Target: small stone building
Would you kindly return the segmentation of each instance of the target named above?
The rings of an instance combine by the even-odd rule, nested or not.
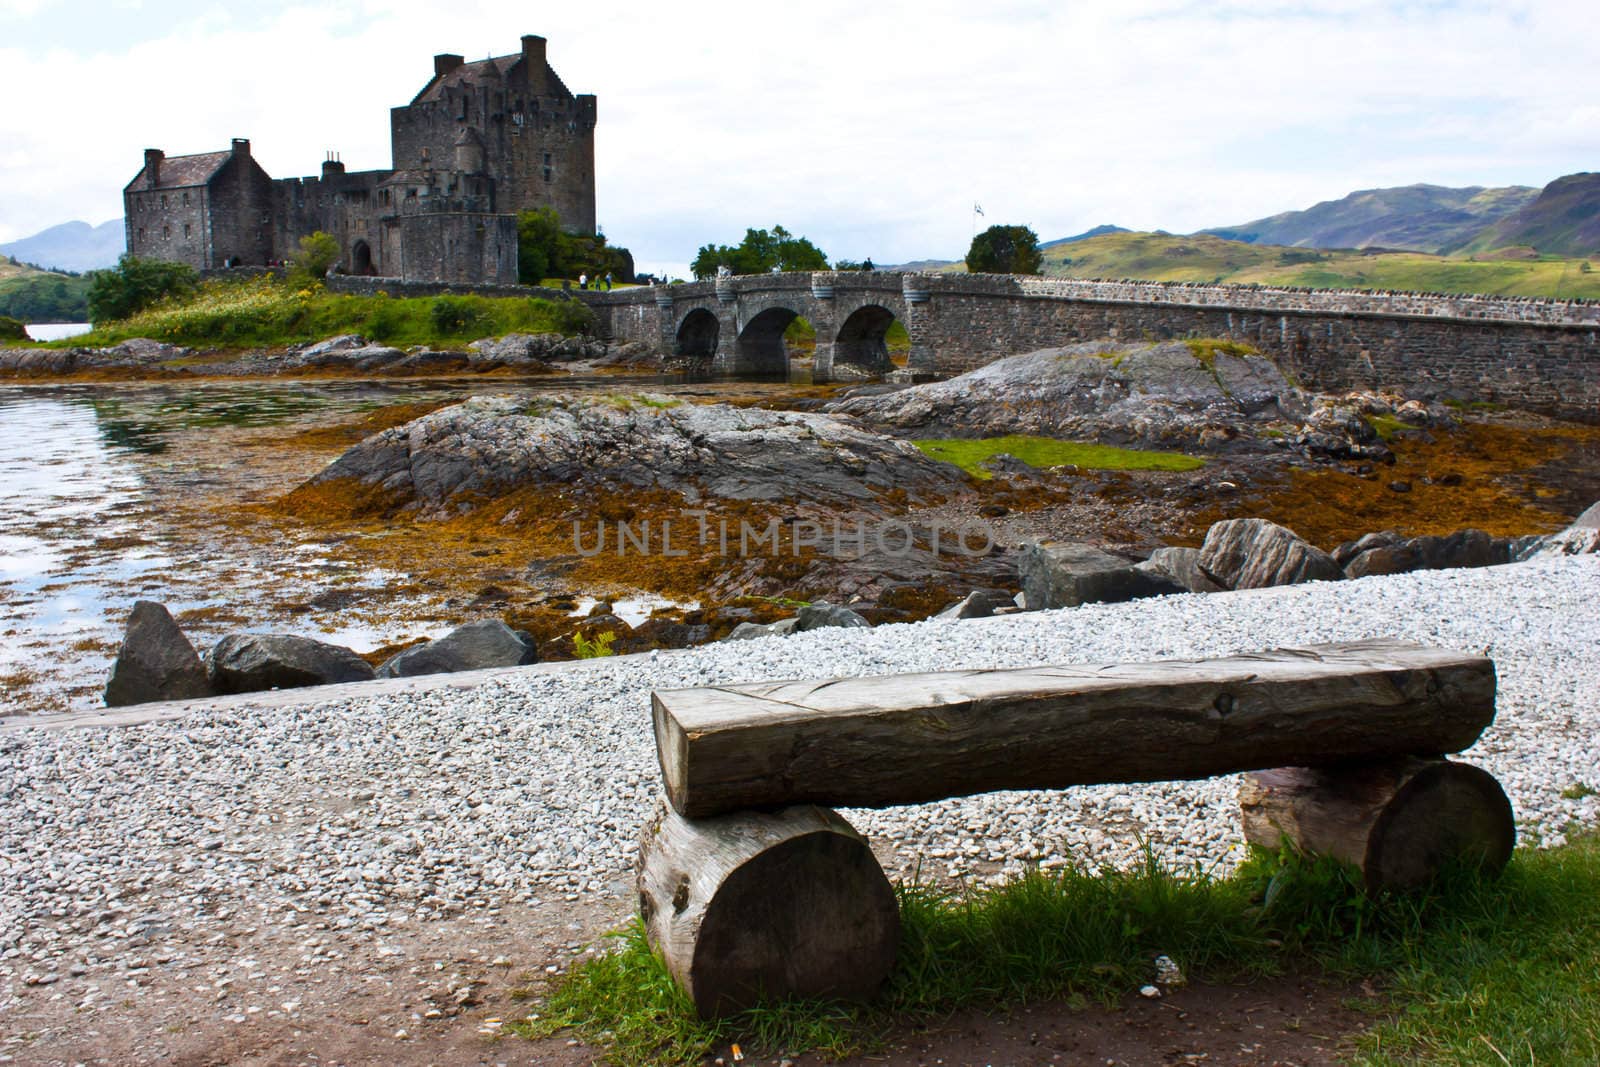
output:
[[[273,180],[250,155],[250,141],[236,138],[230,151],[167,158],[159,148],[146,150],[145,165],[124,190],[128,252],[134,256],[182,262],[201,270],[270,264],[291,257],[301,237],[321,229],[340,240],[339,271],[420,281],[513,283],[517,280],[516,213],[533,208],[554,207],[568,231],[592,233],[595,227],[594,132],[598,110],[594,95],[573,96],[547,62],[545,39],[529,35],[518,53],[469,63],[453,53],[435,56],[433,76],[410,103],[391,110],[392,169],[350,172],[331,154],[317,176]]]

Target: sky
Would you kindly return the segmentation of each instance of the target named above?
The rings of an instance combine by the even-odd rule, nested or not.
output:
[[[891,262],[962,256],[977,224],[1026,223],[1046,241],[1105,223],[1175,232],[1238,223],[1369,188],[1416,183],[1539,186],[1562,174],[1600,168],[1600,22],[1592,0],[1380,2],[1376,0],[972,0],[634,3],[508,3],[502,0],[343,0],[219,5],[163,0],[0,0],[0,243],[76,218],[95,223],[121,217],[121,188],[138,171],[147,145],[174,155],[220,150],[241,136],[274,178],[314,174],[332,150],[353,170],[389,167],[388,108],[405,103],[428,81],[435,52],[476,58],[515,53],[525,32],[547,37],[550,61],[572,91],[598,95],[597,172],[599,223],[613,242],[632,248],[641,270],[683,266],[705,242],[737,244],[747,227],[787,226],[838,258]]]

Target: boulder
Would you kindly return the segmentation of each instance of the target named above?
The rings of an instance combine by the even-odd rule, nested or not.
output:
[[[727,641],[739,641],[778,636],[787,636],[795,630],[798,619],[790,618],[767,624],[741,622],[722,640]]]
[[[131,612],[125,633],[104,692],[105,705],[113,707],[157,701],[199,698],[212,695],[212,688],[200,658],[164,605],[148,601],[137,601]]]
[[[435,640],[406,649],[385,662],[376,672],[377,677],[404,677],[531,664],[539,661],[533,638],[525,632],[513,630],[497,619],[486,619],[464,625]]]
[[[1199,565],[1210,577],[1227,589],[1247,589],[1296,584],[1309,581],[1336,580],[1345,577],[1342,570],[1330,555],[1313,546],[1288,529],[1259,517],[1220,521],[1210,527],[1200,552]]]
[[[331,353],[366,347],[369,343],[364,336],[357,334],[345,334],[332,337],[308,346],[300,354],[303,359],[315,359]]]
[[[1522,559],[1558,555],[1575,555],[1600,553],[1600,501],[1587,509],[1564,530],[1540,539],[1538,543],[1522,549],[1517,558]]]
[[[1189,592],[1198,593],[1208,593],[1222,591],[1222,587],[1201,568],[1199,563],[1200,549],[1181,547],[1165,547],[1157,550],[1145,561],[1137,565],[1140,570],[1168,579]]]
[[[1391,531],[1363,538],[1354,545],[1365,547],[1354,553],[1344,565],[1344,573],[1350,578],[1403,573],[1419,570],[1481,567],[1510,562],[1509,546],[1497,541],[1481,530],[1469,529],[1445,536],[1425,536],[1406,540]],[[1340,558],[1336,549],[1335,562]]]
[[[1087,544],[1072,542],[1047,542],[1025,544],[1018,559],[1025,610],[1036,610],[1076,606],[1086,603],[1118,603],[1145,597],[1185,592],[1185,588],[1164,574],[1139,567],[1131,561]]]
[[[971,592],[964,598],[940,611],[934,618],[942,620],[955,620],[990,617],[994,615],[997,607],[1013,605],[1012,596],[1003,592],[992,592],[979,590]]]
[[[225,636],[211,651],[209,666],[211,684],[218,693],[240,693],[369,680],[376,676],[373,668],[350,649],[295,635],[238,633]]]
[[[870,628],[871,624],[865,618],[848,608],[832,605],[824,601],[818,601],[799,609],[793,632],[803,632],[825,628]]]

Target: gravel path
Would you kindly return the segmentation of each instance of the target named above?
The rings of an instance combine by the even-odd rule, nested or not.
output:
[[[554,931],[574,915],[619,915],[629,906],[636,828],[659,794],[647,706],[649,689],[774,678],[1221,655],[1295,644],[1392,636],[1491,654],[1500,669],[1499,719],[1471,754],[1507,787],[1525,841],[1558,844],[1569,826],[1600,823],[1600,799],[1575,786],[1600,787],[1600,556],[1247,592],[1175,597],[986,620],[827,631],[513,674],[472,689],[445,688],[271,709],[211,709],[172,721],[116,729],[25,730],[0,737],[0,1056],[39,1045],[56,1015],[129,1005],[128,995],[207,990],[186,1018],[296,1017],[303,984],[343,968],[381,973],[387,957],[421,981],[449,968],[416,947],[470,927],[487,967],[508,916],[539,916]],[[909,872],[921,856],[924,876],[996,878],[1030,863],[1130,862],[1143,835],[1171,860],[1225,868],[1238,853],[1234,782],[1081,787],[1065,793],[1002,794],[846,816],[880,845],[892,874]]]

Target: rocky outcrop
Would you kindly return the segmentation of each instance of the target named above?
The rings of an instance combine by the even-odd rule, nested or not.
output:
[[[1526,559],[1554,555],[1574,555],[1600,553],[1600,501],[1589,507],[1565,529],[1524,546],[1517,553],[1516,559]]]
[[[798,619],[790,618],[766,624],[747,622],[740,622],[723,640],[728,641],[738,641],[777,636],[786,636],[794,632]]]
[[[134,606],[104,693],[105,705],[113,707],[159,701],[197,698],[211,695],[212,689],[206,670],[194,648],[163,604],[139,600]]]
[[[823,409],[904,430],[974,436],[1020,433],[1171,444],[1219,443],[1237,435],[1239,425],[1302,416],[1305,402],[1273,362],[1259,356],[1193,349],[1186,343],[1132,344],[1096,342],[1011,356],[951,379],[882,394],[851,396]]]
[[[1086,544],[1071,542],[1047,542],[1023,545],[1018,562],[1022,586],[1023,605],[1028,611],[1075,606],[1087,603],[1118,603],[1145,597],[1184,592],[1184,588],[1165,574],[1141,568],[1131,561]]]
[[[489,619],[462,625],[441,638],[406,649],[385,662],[375,673],[380,678],[413,676],[532,664],[538,662],[538,654],[532,637],[524,632],[513,630],[500,620]]]
[[[1331,556],[1350,578],[1404,573],[1419,570],[1480,567],[1510,562],[1509,543],[1495,539],[1481,530],[1469,529],[1444,536],[1428,536],[1406,538],[1393,531],[1368,534],[1355,541],[1339,546]]]
[[[1199,565],[1200,550],[1194,548],[1178,547],[1167,547],[1156,550],[1146,561],[1138,564],[1138,569],[1166,578],[1189,592],[1206,593],[1222,591],[1222,586],[1213,579]]]
[[[307,483],[308,488],[335,482],[355,483],[381,498],[385,509],[440,513],[462,502],[498,497],[524,487],[587,486],[623,491],[658,489],[672,491],[691,504],[710,499],[867,507],[889,493],[915,500],[939,499],[965,491],[965,478],[951,467],[929,459],[912,444],[865,430],[849,421],[818,414],[690,404],[649,395],[624,398],[531,398],[514,396],[474,398],[366,439]]]
[[[581,337],[568,337],[554,333],[534,334],[513,333],[497,338],[484,338],[467,345],[474,368],[485,369],[496,366],[515,366],[599,359],[609,354],[604,342]]]
[[[1296,584],[1309,581],[1342,579],[1345,575],[1333,558],[1284,527],[1260,518],[1244,518],[1214,523],[1208,531],[1197,562],[1205,573],[1226,589],[1247,589]]]
[[[214,646],[209,659],[210,681],[216,692],[230,694],[370,680],[375,676],[374,668],[349,649],[295,635],[242,633],[226,636]]]

